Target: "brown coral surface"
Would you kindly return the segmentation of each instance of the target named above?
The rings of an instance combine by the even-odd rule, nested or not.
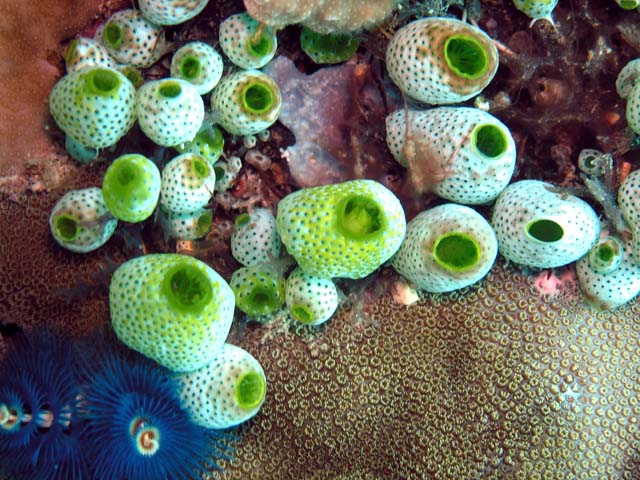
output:
[[[237,430],[241,435],[233,461],[224,463],[225,472],[213,478],[270,480],[291,479],[595,479],[640,479],[640,303],[636,301],[612,313],[595,313],[585,305],[570,275],[542,277],[549,293],[542,295],[540,282],[501,261],[480,284],[451,295],[430,295],[411,307],[394,304],[384,287],[395,278],[386,270],[364,286],[342,285],[355,290],[339,313],[321,328],[293,328],[279,319],[266,326],[237,319],[229,341],[247,349],[261,362],[268,377],[267,399],[259,415]],[[158,239],[156,226],[124,231],[98,251],[82,256],[62,250],[50,236],[46,218],[55,201],[70,189],[100,184],[104,164],[77,167],[51,152],[59,152],[60,133],[54,131],[54,143],[44,130],[47,90],[61,67],[60,42],[86,25],[93,12],[80,7],[99,2],[54,2],[46,21],[33,13],[30,4],[10,1],[1,5],[2,78],[23,106],[14,111],[5,103],[0,129],[5,141],[0,150],[0,176],[26,171],[27,175],[0,177],[0,188],[15,178],[17,187],[0,196],[0,333],[9,336],[17,327],[29,329],[45,326],[79,335],[109,322],[105,290],[112,267],[142,251],[176,250]],[[597,147],[614,154],[617,162],[637,160],[624,128],[624,104],[614,96],[613,78],[625,61],[640,54],[639,13],[620,11],[612,0],[580,0],[561,2],[555,15],[557,31],[542,23],[528,29],[528,20],[506,1],[486,0],[479,25],[500,42],[502,63],[496,79],[485,93],[492,110],[511,127],[520,145],[519,177],[540,177],[571,185],[576,183],[575,158],[580,148]],[[351,122],[344,125],[342,142],[315,143],[336,157],[325,175],[356,172],[349,158],[381,158],[382,167],[363,160],[362,175],[403,175],[391,158],[382,158],[381,118],[376,83],[375,45],[384,45],[385,29],[392,31],[430,2],[405,2],[412,5],[367,39],[359,63],[343,68],[335,85],[347,84],[341,95],[368,91],[369,101],[350,100]],[[282,126],[275,126],[268,144],[258,146],[274,160],[267,172],[245,167],[231,193],[217,198],[215,230],[206,241],[180,247],[205,259],[226,276],[236,267],[228,252],[228,215],[254,205],[272,205],[291,188],[285,160],[277,155],[290,139]],[[179,40],[213,38],[208,24],[240,8],[240,2],[212,1],[193,31],[175,34]],[[283,30],[280,47],[300,66],[307,67],[296,44],[281,42],[296,36]],[[14,76],[40,75],[41,83],[33,85],[18,81]],[[297,138],[299,150],[314,148]],[[74,12],[72,22],[57,23]],[[344,152],[336,154],[330,150],[338,144]],[[372,139],[362,139],[363,132],[371,132]]]
[[[639,412],[640,329],[638,304],[619,310],[616,316],[591,312],[570,284],[557,297],[541,297],[531,279],[499,263],[481,285],[449,296],[433,296],[409,308],[396,306],[387,297],[346,308],[320,331],[274,333],[259,329],[244,332],[241,342],[261,361],[269,378],[268,399],[259,416],[242,428],[243,438],[237,457],[223,478],[387,479],[638,478]]]

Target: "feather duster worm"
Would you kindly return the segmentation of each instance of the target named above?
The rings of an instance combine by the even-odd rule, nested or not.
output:
[[[0,366],[0,455],[0,462],[12,471],[22,473],[33,479],[80,479],[86,476],[87,470],[85,459],[80,448],[84,424],[76,421],[76,409],[79,390],[72,367],[72,350],[64,340],[45,332],[30,338],[20,336],[11,346]]]
[[[214,459],[228,458],[224,451],[229,448],[223,443],[224,434],[196,426],[181,407],[175,383],[169,371],[161,368],[148,359],[115,346],[114,339],[100,345],[91,343],[81,353],[85,361],[81,362],[80,374],[84,381],[84,399],[80,414],[89,424],[85,438],[87,454],[94,469],[94,478],[125,478],[129,480],[150,479],[200,478],[201,474],[212,469],[219,469]]]

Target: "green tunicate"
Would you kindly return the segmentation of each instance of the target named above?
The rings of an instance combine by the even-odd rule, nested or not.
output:
[[[259,372],[251,371],[243,375],[237,382],[235,391],[236,401],[240,407],[248,410],[259,406],[264,399],[266,391],[266,384],[263,377]]]
[[[464,78],[471,79],[475,79],[481,77],[486,71],[488,67],[488,54],[484,47],[475,38],[465,35],[453,35],[445,41],[444,52],[446,61],[448,66],[458,75]]]
[[[328,34],[324,35],[314,32],[306,27],[303,27],[301,34],[300,41],[303,50],[316,64],[334,64],[343,62],[353,57],[360,43],[360,38],[350,34]]]

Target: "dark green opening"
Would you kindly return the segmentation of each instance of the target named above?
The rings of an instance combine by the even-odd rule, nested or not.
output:
[[[507,149],[507,139],[503,130],[495,125],[488,124],[484,125],[480,125],[475,128],[473,134],[473,141],[479,151],[484,155],[490,158],[495,158],[504,154]]]
[[[597,255],[600,260],[604,262],[609,262],[614,258],[615,254],[616,254],[611,246],[612,245],[604,244],[598,247],[597,251]]]
[[[182,88],[180,84],[174,81],[166,81],[159,87],[158,91],[160,95],[166,98],[174,98],[179,97],[182,91]]]
[[[539,220],[535,220],[529,223],[526,227],[526,232],[532,237],[542,242],[549,243],[555,242],[561,239],[564,233],[562,227],[555,221],[544,219]]]
[[[116,48],[123,44],[124,40],[124,30],[120,24],[113,22],[108,23],[103,32],[103,41],[108,47]]]
[[[634,9],[639,6],[639,2],[636,0],[622,0],[620,3],[621,8],[625,9],[626,10],[630,10]]]
[[[131,188],[131,184],[135,182],[138,175],[138,171],[137,166],[129,162],[121,162],[114,166],[115,170],[115,177],[119,185],[123,188],[127,187]]]
[[[126,66],[122,71],[125,77],[133,84],[135,88],[139,88],[142,83],[144,79],[143,79],[142,75],[138,69],[132,66]]]
[[[485,48],[475,38],[465,35],[453,35],[446,40],[444,48],[445,58],[447,65],[458,75],[465,78],[472,79],[478,78],[484,74],[488,67],[488,57]]]
[[[213,154],[218,155],[221,153],[224,146],[224,139],[222,133],[218,128],[208,126],[200,130],[197,134],[192,143],[198,143],[202,152],[207,155],[211,155]]]
[[[274,96],[271,88],[267,85],[259,81],[254,81],[246,86],[242,92],[242,101],[245,108],[250,112],[258,114],[268,111],[272,108],[274,101]]]
[[[266,393],[266,384],[263,377],[257,372],[251,371],[244,374],[237,382],[235,390],[235,395],[238,406],[244,409],[252,409],[260,405],[264,398]]]
[[[214,166],[213,168],[215,175],[216,179],[221,179],[225,176],[226,170],[222,167],[218,166]]]
[[[85,85],[88,93],[103,96],[108,96],[115,92],[121,84],[121,80],[117,73],[109,69],[101,68],[95,68],[89,71],[88,71],[85,77],[86,81]]]
[[[198,236],[202,236],[206,235],[209,231],[211,227],[212,223],[212,210],[207,210],[199,216],[197,222],[197,226],[196,228]]]
[[[595,272],[602,273],[608,273],[616,269],[622,261],[623,253],[623,247],[619,240],[615,237],[605,237],[600,239],[596,245],[589,251],[589,265]]]
[[[383,210],[377,202],[369,197],[358,195],[344,197],[339,203],[337,209],[337,217],[338,227],[343,234],[350,238],[363,240],[374,237],[382,231],[386,226],[386,219]]]
[[[248,296],[246,307],[246,312],[250,314],[259,315],[266,315],[271,313],[280,307],[282,303],[279,293],[276,289],[275,286],[271,288],[266,285],[256,285],[251,290]]]
[[[64,214],[55,218],[54,223],[54,227],[58,236],[65,241],[71,241],[75,239],[78,235],[80,230],[77,219],[72,216],[68,214]]]
[[[181,76],[186,79],[191,80],[196,79],[200,75],[201,71],[201,62],[196,56],[190,55],[183,58],[180,64],[179,69]]]
[[[592,155],[590,155],[584,158],[584,166],[589,169],[593,169],[597,166],[596,157]]]
[[[206,179],[209,175],[209,165],[202,157],[198,156],[194,156],[191,160],[191,169],[194,173],[196,177],[200,179]]]
[[[243,213],[236,217],[235,222],[234,222],[236,227],[242,227],[246,225],[250,222],[251,216],[247,213]]]
[[[481,254],[481,249],[476,239],[467,234],[458,232],[453,232],[442,236],[437,240],[434,246],[434,257],[437,263],[444,268],[450,271],[465,271],[473,268],[479,261]]]
[[[212,286],[208,276],[197,267],[183,263],[179,263],[168,271],[163,282],[162,291],[173,309],[185,313],[198,313],[210,302],[213,292]]]
[[[290,307],[290,312],[293,317],[301,323],[308,324],[314,321],[315,317],[313,313],[306,305],[302,304],[297,304]]]
[[[273,48],[273,42],[270,36],[267,34],[262,33],[258,38],[250,38],[247,42],[247,48],[250,54],[256,58],[260,58],[264,57],[268,55],[272,52]]]

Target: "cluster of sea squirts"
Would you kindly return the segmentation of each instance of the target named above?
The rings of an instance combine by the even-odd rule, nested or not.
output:
[[[640,292],[640,275],[634,256],[637,182],[630,174],[618,198],[628,229],[603,228],[591,205],[542,181],[528,180],[509,184],[515,163],[515,144],[505,124],[479,108],[442,106],[427,110],[402,109],[387,118],[387,142],[395,160],[408,169],[426,168],[422,180],[414,186],[451,202],[420,213],[407,224],[399,201],[385,186],[367,179],[299,190],[280,201],[277,218],[268,209],[248,212],[237,220],[231,245],[235,258],[244,265],[228,283],[207,265],[190,257],[168,254],[147,255],[126,262],[114,273],[109,294],[113,327],[120,341],[180,375],[172,376],[145,360],[122,360],[119,348],[101,353],[105,372],[94,372],[97,384],[82,392],[85,402],[77,405],[72,395],[61,401],[55,383],[47,392],[45,379],[8,381],[3,408],[9,448],[20,452],[17,470],[43,472],[55,458],[72,458],[78,446],[70,443],[62,456],[39,453],[55,443],[53,424],[68,429],[81,418],[82,430],[110,432],[105,412],[118,406],[104,400],[103,394],[117,392],[126,382],[126,362],[136,365],[132,372],[150,380],[137,393],[130,411],[123,407],[129,436],[151,451],[132,451],[133,463],[112,464],[92,448],[93,461],[67,460],[56,467],[85,473],[92,468],[115,475],[151,458],[170,473],[184,467],[157,454],[165,448],[158,438],[176,439],[162,412],[144,411],[145,399],[167,394],[187,420],[207,429],[233,426],[255,415],[266,395],[266,376],[253,356],[225,342],[236,306],[252,317],[270,316],[285,304],[292,317],[313,326],[328,320],[338,307],[339,297],[332,278],[364,278],[388,261],[411,285],[424,292],[450,292],[482,280],[499,254],[516,263],[535,268],[552,268],[578,261],[578,277],[590,301],[603,308],[616,308]],[[135,151],[121,156],[106,170],[102,186],[67,193],[54,208],[50,217],[51,233],[61,246],[80,253],[98,248],[110,239],[119,221],[137,223],[156,215],[168,236],[190,239],[205,236],[211,224],[210,202],[213,191],[234,181],[229,161],[218,162],[222,149],[220,127],[231,135],[260,135],[277,120],[280,98],[276,83],[259,70],[275,55],[277,34],[245,14],[234,15],[221,25],[220,47],[239,70],[223,76],[221,56],[202,41],[185,45],[173,55],[171,78],[144,82],[138,68],[147,68],[168,51],[160,23],[175,25],[198,13],[203,2],[180,19],[152,1],[140,9],[117,12],[92,39],[77,39],[67,53],[68,73],[55,86],[50,99],[52,116],[67,136],[68,152],[80,161],[91,161],[103,149],[115,145],[137,120],[142,131],[158,145],[175,149],[178,155],[160,170],[154,161]],[[472,99],[490,82],[498,67],[498,53],[492,41],[479,29],[452,18],[419,19],[396,32],[387,51],[388,74],[406,96],[430,105],[450,105]],[[27,341],[15,351],[36,366],[43,355],[68,359],[58,369],[71,372],[76,368],[54,340],[40,340],[36,349]],[[495,202],[491,223],[470,207]],[[202,391],[216,379],[226,379],[213,398],[202,397]],[[189,464],[189,475],[207,467],[200,454]],[[207,112],[201,96],[211,92],[211,110]],[[113,448],[119,448],[127,435],[113,437]],[[280,257],[281,240],[289,256]]]

